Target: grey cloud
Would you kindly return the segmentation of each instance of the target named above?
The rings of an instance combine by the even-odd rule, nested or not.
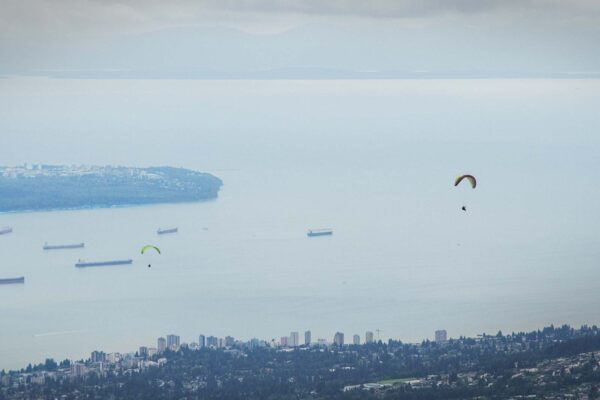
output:
[[[553,15],[558,19],[591,19],[595,22],[600,14],[600,2],[593,0],[383,0],[174,0],[167,1],[149,0],[1,0],[0,5],[0,37],[15,33],[25,35],[37,32],[52,34],[63,32],[84,33],[88,32],[150,30],[185,24],[227,23],[242,20],[257,20],[261,23],[290,16],[303,17],[324,16],[329,18],[349,16],[368,18],[424,18],[451,15],[465,16],[490,15],[528,16],[534,24],[538,18]]]
[[[213,7],[226,8],[230,10],[240,10],[260,12],[288,12],[306,14],[341,15],[352,15],[364,17],[387,17],[391,18],[414,17],[421,17],[446,13],[463,13],[468,14],[492,11],[497,9],[514,7],[525,8],[530,4],[530,0],[373,0],[369,1],[359,0],[306,0],[302,1],[286,0],[207,0]]]
[[[305,65],[362,70],[402,69],[406,70],[439,69],[543,68],[547,65],[557,70],[597,70],[600,63],[597,40],[600,23],[600,0],[255,0],[0,0],[0,72],[11,73],[22,70],[69,69],[137,69],[151,66],[156,68],[225,70],[233,66],[252,70],[301,66]],[[270,33],[255,37],[247,33]]]
[[[314,15],[352,15],[362,17],[389,17],[393,18],[412,17],[424,17],[442,14],[472,14],[509,11],[538,14],[543,11],[585,15],[591,12],[597,14],[600,10],[600,3],[596,0],[172,0],[167,2],[158,0],[91,0],[91,2],[109,7],[117,5],[124,6],[141,11],[155,9],[168,14],[176,12],[198,16],[215,11],[225,11],[229,13],[241,13],[250,12],[271,14],[284,13],[292,13]],[[61,0],[65,3],[73,0]],[[51,4],[61,4],[55,1]]]

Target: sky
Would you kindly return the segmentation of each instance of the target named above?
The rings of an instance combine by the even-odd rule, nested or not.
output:
[[[495,76],[536,76],[548,74],[583,77],[596,76],[600,71],[600,2],[591,0],[374,0],[367,2],[359,0],[175,0],[166,2],[155,0],[0,0],[0,74],[101,77],[312,77],[370,77],[457,76],[464,77]]]

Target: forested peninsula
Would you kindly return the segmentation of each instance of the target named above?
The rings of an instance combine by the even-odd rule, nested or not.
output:
[[[0,167],[0,212],[16,212],[128,206],[164,203],[191,202],[215,199],[223,183],[219,178],[210,174],[182,168],[161,167],[138,168],[115,166],[77,166],[33,165],[27,164],[14,167]]]

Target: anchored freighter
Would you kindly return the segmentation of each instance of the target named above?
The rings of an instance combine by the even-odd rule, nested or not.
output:
[[[54,245],[48,245],[47,243],[43,246],[43,250],[54,250],[69,249],[84,248],[85,244],[83,242],[81,243],[72,244]]]
[[[92,262],[86,262],[82,260],[80,260],[74,265],[77,267],[89,267],[102,266],[106,266],[125,265],[132,264],[133,260],[129,259],[125,259],[123,260],[100,261]]]
[[[177,233],[178,232],[178,228],[176,227],[174,228],[170,228],[164,229],[160,228],[157,230],[157,234],[162,235],[162,234],[166,234]]]
[[[14,278],[0,278],[0,284],[15,284],[24,283],[25,278],[23,277],[16,277]]]
[[[311,237],[320,236],[332,235],[333,234],[333,230],[328,228],[323,228],[325,229],[312,229],[307,232],[307,236]]]

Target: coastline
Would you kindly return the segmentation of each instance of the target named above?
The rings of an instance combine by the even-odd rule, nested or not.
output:
[[[178,204],[186,204],[212,202],[218,200],[218,195],[211,198],[196,200],[169,201],[161,202],[138,203],[132,204],[132,203],[116,205],[109,205],[105,206],[99,205],[75,207],[54,208],[32,209],[22,210],[0,211],[0,215],[28,214],[32,213],[36,213],[68,211],[98,210],[103,209],[115,209],[141,207],[147,207],[159,205]]]

